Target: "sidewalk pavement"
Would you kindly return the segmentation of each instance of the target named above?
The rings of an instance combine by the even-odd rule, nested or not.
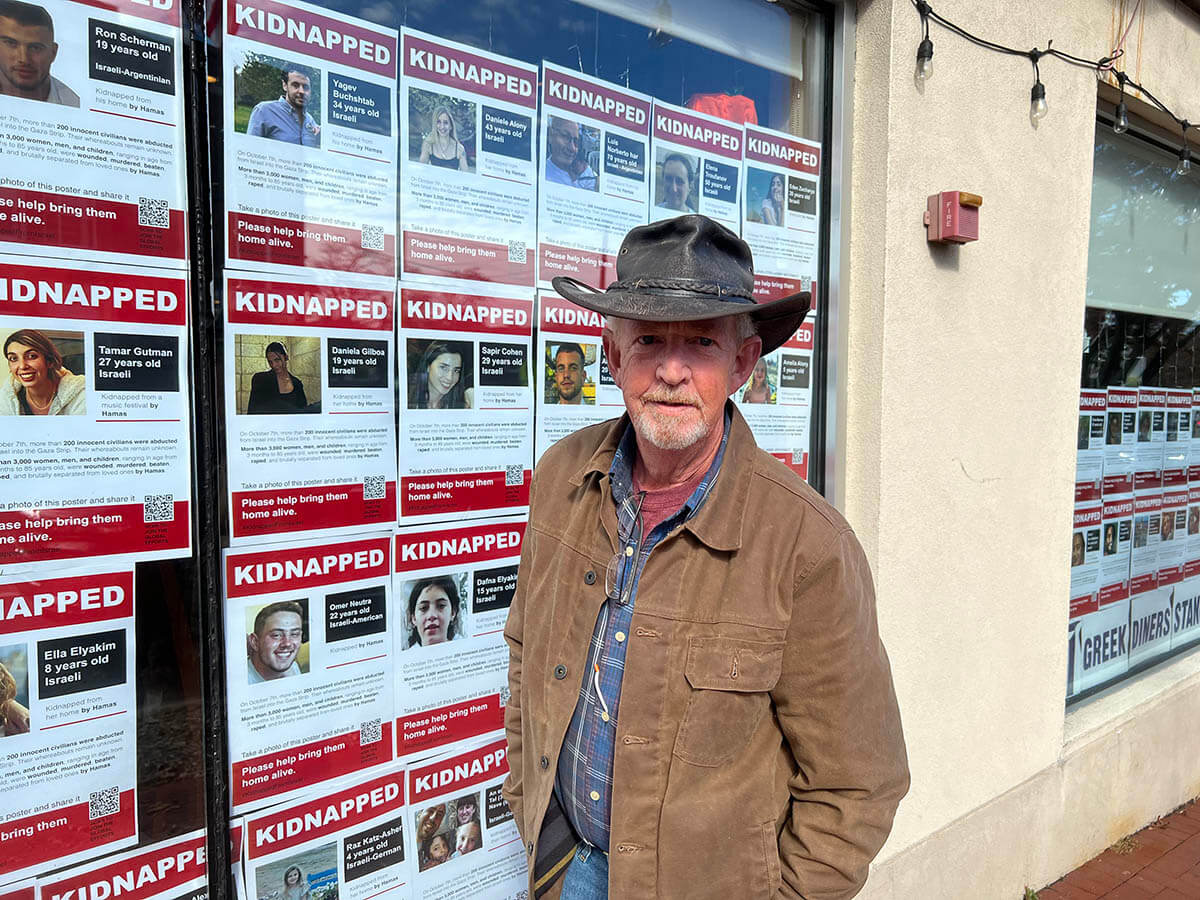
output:
[[[1039,900],[1150,900],[1200,900],[1200,797],[1138,832],[1119,841],[1098,856],[1053,884],[1036,892]]]

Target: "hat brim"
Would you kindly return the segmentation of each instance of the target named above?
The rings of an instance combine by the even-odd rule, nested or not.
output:
[[[643,321],[666,322],[702,321],[742,314],[748,314],[754,322],[763,345],[761,351],[764,355],[776,349],[792,336],[802,323],[811,306],[811,291],[801,291],[767,303],[738,302],[687,291],[655,290],[649,288],[637,291],[600,291],[569,277],[559,276],[552,279],[552,284],[557,293],[573,303],[602,315]]]

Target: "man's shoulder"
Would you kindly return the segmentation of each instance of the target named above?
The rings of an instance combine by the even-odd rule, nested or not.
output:
[[[536,466],[536,476],[540,482],[565,481],[573,476],[596,452],[602,445],[609,441],[619,419],[611,419],[586,426],[562,438],[544,452]]]
[[[851,529],[844,517],[825,498],[794,470],[772,454],[756,446],[753,455],[753,474],[747,508],[751,510],[760,509],[771,518],[791,521],[805,530],[810,538],[820,532],[831,539],[840,533]]]

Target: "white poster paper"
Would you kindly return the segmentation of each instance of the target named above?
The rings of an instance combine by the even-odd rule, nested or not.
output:
[[[1166,393],[1162,388],[1138,388],[1137,433],[1137,443],[1135,451],[1134,489],[1138,491],[1161,488],[1166,442]]]
[[[392,756],[393,633],[391,621],[389,535],[347,541],[275,545],[225,553],[225,621],[232,808],[235,814],[293,798],[319,784],[390,763]]]
[[[758,446],[782,461],[803,478],[808,477],[812,407],[813,356],[815,322],[810,314],[795,334],[776,350],[760,358],[747,382],[732,395],[752,431]],[[1097,497],[1100,488],[1097,477]]]
[[[744,170],[743,178],[745,202],[742,235],[752,250],[755,267],[755,298],[760,302],[777,299],[812,287],[819,263],[819,183],[822,149],[820,144],[747,123],[745,130]]]
[[[538,297],[538,313],[539,317],[537,378],[538,386],[535,445],[535,460],[557,441],[580,428],[619,416],[624,410],[623,397],[608,368],[601,340],[604,318],[599,313],[579,307],[552,291],[542,291]]]
[[[1071,555],[1070,611],[1073,617],[1094,611],[1097,604],[1097,593],[1100,586],[1102,507],[1100,501],[1092,504],[1078,504],[1074,510]]]
[[[508,772],[506,741],[502,738],[452,755],[443,756],[413,766],[409,771],[410,818],[409,823],[409,856],[414,862],[414,898],[425,900],[459,897],[518,897],[524,894],[528,880],[525,851],[510,810],[501,793],[501,785]]]
[[[0,393],[0,570],[11,571],[44,562],[101,557],[135,557],[140,560],[186,556],[190,551],[190,422],[188,394],[187,282],[180,274],[105,264],[5,257],[0,258],[0,335],[10,374]]]
[[[198,830],[169,840],[127,851],[38,880],[38,889],[42,900],[66,900],[90,898],[120,898],[124,900],[207,900],[208,893],[206,832]]]
[[[4,33],[14,49],[6,50],[5,89],[0,98],[0,250],[17,253],[144,264],[184,269],[187,252],[185,202],[181,5],[174,0],[108,0],[104,3],[41,0],[31,8],[42,23],[24,25],[8,20],[21,34]]]
[[[540,140],[542,159],[538,193],[538,235],[539,281],[547,285],[554,276],[570,276],[602,289],[616,279],[615,261],[622,239],[631,228],[647,223],[651,97],[543,61],[543,89]]]
[[[226,273],[225,398],[231,542],[234,546],[285,537],[345,534],[389,527],[395,522],[396,479],[394,402],[394,292],[392,283],[379,279],[345,276],[318,281],[279,276],[269,281]]]
[[[228,267],[266,271],[317,269],[395,277],[396,159],[395,86],[397,31],[297,0],[226,0],[223,48],[226,221],[226,258]]]
[[[1130,592],[1130,567],[1133,538],[1133,520],[1134,500],[1130,494],[1113,498],[1103,498],[1102,540],[1102,553],[1097,600],[1099,606],[1105,606],[1117,601],[1127,599]]]
[[[1077,454],[1075,484],[1075,504],[1094,502],[1100,498],[1104,458],[1107,394],[1104,389],[1085,389],[1080,392],[1079,413],[1077,433]]]
[[[487,295],[442,293],[413,286],[401,286],[401,378],[406,390],[400,421],[399,466],[400,472],[399,519],[402,524],[458,519],[504,513],[527,512],[532,474],[533,427],[532,340],[533,303],[529,293],[517,289],[492,287]]]
[[[410,29],[402,29],[401,107],[401,186],[402,278],[446,280],[463,288],[463,280],[533,287],[535,275],[533,250],[536,237],[536,159],[534,124],[537,113],[538,67]]]
[[[246,881],[250,896],[259,900],[285,900],[296,897],[312,900],[364,900],[385,894],[388,900],[408,900],[411,896],[411,867],[406,853],[405,796],[405,771],[397,765],[382,774],[342,780],[287,804],[247,817]]]
[[[247,896],[244,874],[244,864],[245,826],[244,819],[238,817],[230,820],[230,858],[234,900],[246,900]]]
[[[0,882],[15,880],[89,859],[137,843],[134,591],[132,570],[87,569],[51,578],[21,581],[8,578],[0,582],[0,781],[4,786],[4,801],[0,808]]]
[[[1105,498],[1132,494],[1134,485],[1135,453],[1137,446],[1137,389],[1110,387],[1106,389],[1107,399],[1106,431],[1102,490]]]
[[[526,525],[524,518],[509,517],[445,528],[401,528],[395,538],[393,591],[403,620],[396,625],[396,725],[397,757],[408,760],[460,749],[468,742],[502,730],[507,694],[508,651],[502,635],[516,584],[517,571]]]
[[[650,222],[690,213],[699,213],[715,220],[737,234],[741,231],[742,163],[743,130],[739,125],[696,111],[656,101],[653,112],[653,179],[650,185]]]

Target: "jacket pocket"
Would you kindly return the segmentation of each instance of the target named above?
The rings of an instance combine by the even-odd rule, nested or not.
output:
[[[675,742],[674,754],[682,760],[700,766],[715,767],[727,762],[748,745],[770,703],[768,692],[775,687],[780,676],[783,656],[783,642],[758,642],[718,637],[703,638],[693,637],[689,641],[684,673],[690,687],[687,704]]]

